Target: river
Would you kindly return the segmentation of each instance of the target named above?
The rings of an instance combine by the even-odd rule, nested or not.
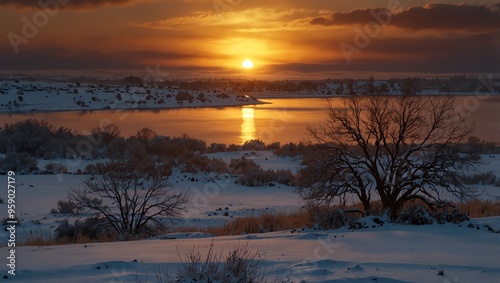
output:
[[[323,98],[282,98],[278,99],[262,99],[269,104],[239,107],[209,108],[190,108],[163,110],[102,111],[76,112],[55,112],[16,114],[0,114],[1,125],[12,122],[32,118],[46,121],[55,126],[63,126],[84,134],[100,124],[112,123],[118,126],[123,136],[128,137],[135,134],[139,130],[146,127],[154,130],[159,134],[169,136],[178,136],[185,134],[204,140],[209,144],[214,143],[239,144],[252,139],[260,139],[268,144],[274,142],[286,143],[303,141],[308,139],[306,128],[306,123],[319,123],[326,119],[326,106],[327,100]],[[466,97],[458,97],[458,102],[463,104],[465,109],[470,109],[471,118],[476,122],[476,130],[474,134],[482,139],[490,141],[500,142],[500,96],[470,96]],[[332,103],[337,103],[341,98],[332,98]]]

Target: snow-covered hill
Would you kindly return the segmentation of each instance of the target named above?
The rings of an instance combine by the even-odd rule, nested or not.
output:
[[[129,242],[101,243],[43,247],[21,247],[17,249],[18,267],[17,275],[8,277],[18,282],[156,282],[155,276],[158,269],[166,267],[172,271],[180,266],[179,253],[186,256],[194,247],[199,247],[201,252],[205,254],[213,240],[215,251],[228,250],[241,243],[248,244],[248,249],[253,252],[259,251],[265,252],[266,258],[264,265],[271,274],[276,273],[286,276],[295,282],[376,282],[385,283],[424,282],[428,283],[461,282],[500,282],[500,266],[498,265],[500,252],[500,235],[474,229],[452,225],[434,225],[430,226],[386,226],[361,230],[312,231],[308,230],[298,233],[287,231],[261,234],[211,238],[189,237],[181,237],[177,239],[158,239]],[[6,248],[0,248],[0,254],[7,254]],[[495,222],[500,224],[500,219],[496,217]]]
[[[181,265],[179,254],[184,258],[196,246],[205,254],[213,240],[215,252],[226,251],[240,244],[248,244],[248,251],[265,253],[264,266],[269,273],[285,276],[295,282],[380,282],[384,283],[425,282],[500,282],[500,234],[488,232],[486,225],[496,231],[500,230],[500,217],[472,219],[470,223],[420,226],[396,225],[386,222],[382,225],[367,225],[368,229],[352,230],[345,228],[330,231],[302,229],[277,232],[218,237],[196,233],[174,233],[140,241],[80,244],[41,247],[27,246],[16,246],[16,276],[7,274],[8,232],[2,233],[0,237],[0,254],[4,259],[4,268],[0,276],[7,275],[7,279],[0,280],[20,282],[157,282],[155,276],[160,267],[173,271]],[[236,217],[259,214],[266,212],[293,212],[303,205],[292,187],[280,185],[256,187],[246,187],[235,183],[235,177],[224,175],[218,176],[207,173],[187,174],[175,170],[170,178],[171,184],[177,189],[191,191],[192,195],[182,221],[174,225],[178,226],[203,227],[219,225]],[[68,189],[81,187],[86,175],[63,174],[59,175],[16,175],[16,215],[23,221],[16,231],[17,242],[31,234],[52,235],[59,222],[67,218],[73,221],[81,217],[49,213],[59,200],[66,200]],[[227,160],[246,156],[267,169],[287,169],[296,170],[301,164],[296,160],[278,157],[267,151],[249,152],[215,153],[208,156]],[[484,198],[495,199],[500,195],[500,188],[491,185],[482,187],[485,191]],[[489,164],[480,169],[497,172],[497,156],[490,156]],[[6,217],[7,204],[0,205],[0,217]],[[7,200],[7,190],[2,190],[0,196]]]

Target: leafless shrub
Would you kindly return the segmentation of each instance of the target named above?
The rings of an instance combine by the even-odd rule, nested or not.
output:
[[[14,171],[18,174],[25,174],[33,172],[38,170],[37,166],[38,162],[35,158],[31,157],[29,153],[25,152],[20,153],[14,152],[6,154],[5,158],[1,159],[0,157],[0,171],[6,172],[11,170]]]
[[[144,129],[139,130],[136,135],[135,137],[139,139],[142,143],[146,144],[151,140],[154,138],[155,138],[159,135],[156,132],[151,129],[147,128],[142,128]]]
[[[228,166],[229,172],[233,174],[240,175],[238,180],[242,185],[249,186],[258,186],[267,185],[273,182],[280,183],[286,185],[291,185],[294,181],[294,176],[290,170],[263,170],[261,166],[257,164],[252,160],[248,158],[244,157],[240,158],[231,159],[231,160]]]
[[[274,152],[275,155],[280,156],[285,156],[294,157],[299,156],[304,154],[307,149],[307,146],[301,142],[301,143],[297,144],[293,143],[290,143],[282,145],[277,149]]]
[[[264,150],[266,147],[265,143],[263,141],[256,139],[258,140],[251,140],[244,142],[240,149],[243,150]]]
[[[177,101],[193,100],[194,98],[189,92],[185,91],[178,91],[177,95],[175,97]]]
[[[449,202],[440,202],[430,208],[423,203],[413,205],[409,205],[405,208],[403,210],[400,216],[396,222],[400,223],[416,225],[426,225],[434,223],[442,224],[447,223],[452,223],[456,224],[461,223],[470,219],[468,213],[467,214],[460,210],[460,206]]]
[[[278,171],[270,170],[264,170],[260,168],[252,168],[248,170],[240,176],[238,180],[240,184],[247,186],[255,187],[265,185],[275,185],[270,182],[280,183],[286,185],[290,185],[293,183],[294,179],[293,175],[290,170],[276,170]]]
[[[319,207],[309,207],[309,213],[310,223],[312,223],[312,227],[320,229],[337,229],[344,226],[349,224],[365,215],[361,210],[351,207],[352,208],[342,207],[343,208],[337,207],[321,206]]]
[[[248,245],[241,245],[239,244],[226,254],[222,251],[219,253],[214,252],[213,241],[206,255],[202,255],[199,248],[193,248],[187,256],[183,259],[180,254],[182,265],[173,275],[168,269],[162,269],[157,272],[156,278],[158,283],[191,282],[211,282],[228,283],[237,282],[244,283],[289,282],[291,281],[278,278],[270,279],[270,274],[263,268],[263,262],[265,258],[265,254],[258,252],[253,253],[248,250]]]
[[[250,170],[262,170],[262,168],[252,160],[244,157],[240,158],[235,158],[231,159],[229,164],[228,166],[231,171],[232,174],[242,174],[247,172]]]
[[[279,149],[280,147],[280,142],[276,142],[272,143],[266,146],[266,149],[269,150],[274,150],[274,151]]]
[[[492,142],[485,141],[476,136],[470,136],[467,140],[466,146],[468,147],[468,151],[476,154],[480,156],[480,154],[493,154],[497,153],[497,147],[496,143]]]
[[[102,175],[91,176],[84,181],[84,189],[72,189],[69,195],[69,200],[99,217],[104,217],[109,225],[124,239],[132,238],[136,235],[150,231],[149,223],[158,226],[163,226],[161,218],[174,218],[179,216],[183,210],[188,197],[187,192],[176,192],[172,191],[166,179],[159,173],[153,170],[146,170],[132,162],[114,162],[105,165],[106,174]]]
[[[53,163],[48,163],[44,168],[45,171],[50,174],[60,174],[67,173],[68,171],[67,167],[59,163],[51,162]]]
[[[107,223],[106,219],[102,218],[91,217],[82,221],[78,220],[72,224],[66,219],[61,222],[55,230],[55,240],[59,243],[93,242],[107,242],[116,240],[118,235]]]
[[[91,132],[93,139],[94,140],[99,142],[99,145],[108,145],[113,139],[118,138],[120,137],[121,133],[119,129],[115,124],[109,123],[110,124],[106,124],[100,125],[91,130]]]
[[[426,225],[433,224],[435,221],[434,217],[423,207],[421,206],[414,206],[414,207],[408,210],[402,212],[398,220],[398,222],[405,224],[418,225]]]
[[[57,208],[51,210],[51,213],[56,213],[65,214],[78,215],[78,214],[82,208],[83,207],[78,206],[77,203],[71,201],[67,201],[59,200],[57,204]]]
[[[207,172],[226,173],[228,169],[227,170],[227,165],[222,159],[212,158],[208,158],[207,156],[199,154],[190,154],[187,156],[179,156],[175,161],[181,165],[182,172],[193,173],[203,172]]]
[[[489,172],[480,173],[469,175],[465,175],[461,176],[461,180],[466,184],[471,185],[488,185],[495,184],[496,180],[496,176],[493,172],[489,171]]]
[[[222,143],[212,143],[210,146],[209,151],[212,152],[225,152],[226,150],[226,144]]]

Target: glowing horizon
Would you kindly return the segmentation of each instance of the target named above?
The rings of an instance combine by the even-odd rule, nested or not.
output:
[[[137,1],[133,0],[114,1],[96,0],[73,1],[57,7],[40,7],[38,1],[9,1],[0,2],[0,14],[5,24],[0,27],[4,40],[0,42],[0,72],[21,70],[37,72],[60,71],[121,70],[142,70],[149,66],[159,65],[173,76],[183,73],[204,74],[211,76],[249,76],[248,71],[234,64],[247,59],[260,63],[251,72],[254,77],[285,78],[290,74],[324,78],[346,73],[426,73],[431,74],[460,73],[497,73],[500,60],[500,4],[492,0],[473,1],[467,0],[460,4],[445,0],[442,4],[431,4],[420,1],[402,2],[397,7],[387,7],[387,1],[376,0],[365,3],[327,2],[315,0],[298,4],[283,0],[278,0],[271,3],[261,0],[217,7],[207,0],[178,1],[174,6],[170,0]]]

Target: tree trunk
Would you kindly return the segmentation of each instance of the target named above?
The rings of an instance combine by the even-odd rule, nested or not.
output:
[[[367,215],[367,216],[372,214],[370,201],[367,199],[363,200],[362,201],[363,207],[365,211],[365,215]]]

